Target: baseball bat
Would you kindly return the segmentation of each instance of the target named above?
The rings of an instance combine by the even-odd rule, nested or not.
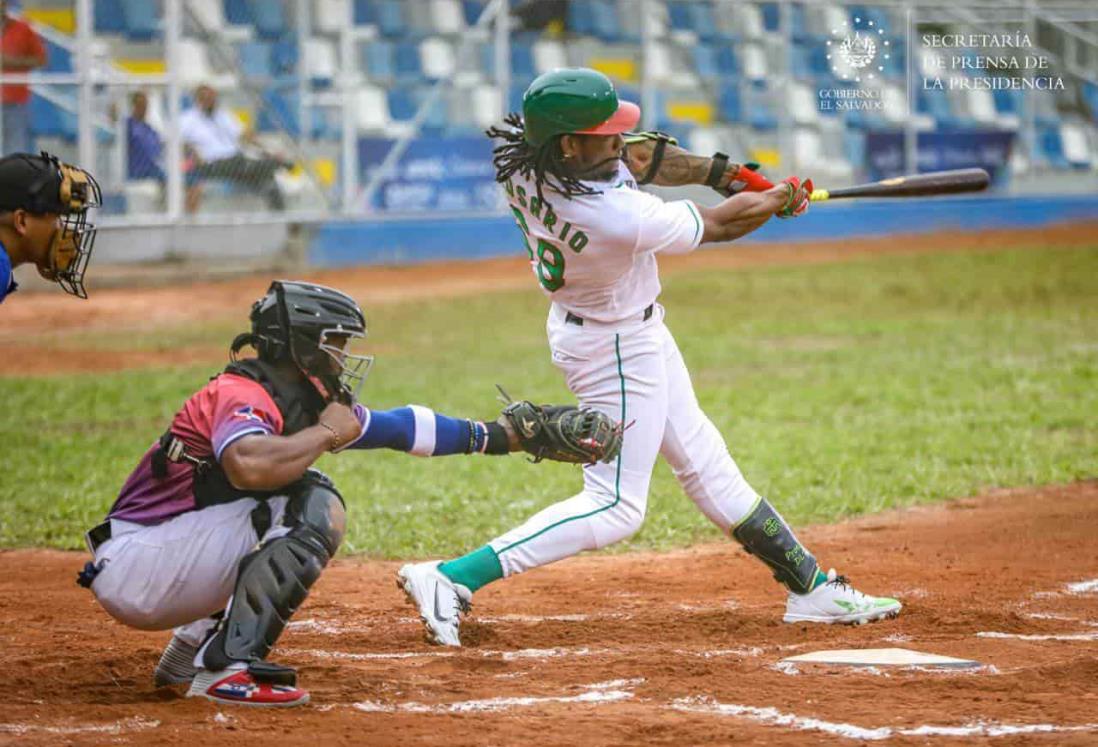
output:
[[[896,177],[859,185],[832,190],[814,188],[810,198],[812,202],[840,199],[866,197],[888,198],[939,195],[982,191],[990,184],[990,176],[984,169],[970,168]]]

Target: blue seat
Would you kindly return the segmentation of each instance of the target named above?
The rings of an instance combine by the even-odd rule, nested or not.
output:
[[[743,121],[742,100],[740,91],[738,86],[727,85],[723,87],[718,98],[718,112],[721,119],[725,121],[738,123]]]
[[[298,62],[298,49],[296,40],[292,38],[284,38],[271,44],[271,67],[273,75],[288,75],[296,73]]]
[[[270,43],[258,41],[246,41],[237,46],[237,60],[244,77],[248,79],[264,79],[272,76],[271,53]]]
[[[1098,123],[1098,85],[1089,81],[1083,81],[1082,96],[1090,111],[1092,121]]]
[[[377,19],[374,6],[370,0],[354,0],[353,7],[353,24],[356,26],[362,26],[373,25],[377,23]]]
[[[29,106],[31,135],[37,137],[48,137],[61,138],[69,142],[75,142],[77,138],[77,118],[75,112],[65,110],[38,94],[32,91]]]
[[[849,14],[849,21],[851,28],[855,28],[861,30],[871,28],[869,24],[873,22],[872,28],[884,28],[888,31],[898,31],[898,29],[889,29],[889,20],[886,13],[881,8],[862,5],[851,5],[848,10]]]
[[[286,15],[286,9],[282,0],[252,0],[251,9],[257,33],[261,38],[274,40],[280,38],[289,31]]]
[[[1070,165],[1064,154],[1060,127],[1040,127],[1037,136],[1037,147],[1040,157],[1050,165],[1056,168],[1066,168]]]
[[[475,24],[484,10],[485,4],[485,0],[463,0],[462,7],[464,18],[467,25],[471,26]]]
[[[97,33],[112,34],[120,34],[126,32],[125,20],[123,14],[121,0],[97,0],[93,5],[93,23],[94,29]]]
[[[514,76],[525,78],[532,78],[536,75],[536,71],[532,51],[532,45],[528,44],[513,43],[511,50],[511,71]]]
[[[44,39],[47,52],[47,62],[44,68],[44,72],[52,72],[69,73],[73,72],[72,59],[72,55],[69,50],[49,39]]]
[[[363,43],[360,47],[362,67],[370,78],[379,81],[389,81],[394,77],[393,54],[393,46],[391,42],[380,40],[382,41],[372,41]]]
[[[993,91],[993,98],[996,112],[1001,115],[1021,115],[1024,94],[1021,90],[1009,89],[997,89]]]
[[[906,77],[906,48],[904,40],[899,37],[892,37],[888,39],[889,43],[888,47],[881,46],[879,61],[885,68],[883,74],[886,78],[895,79],[902,79]],[[883,55],[888,54],[887,60]]]
[[[691,20],[691,27],[702,41],[716,41],[723,38],[723,34],[718,31],[712,7],[708,2],[695,2],[690,4],[689,9]]]
[[[495,59],[495,45],[491,42],[481,42],[478,47],[477,53],[481,70],[489,79],[494,78],[496,74]]]
[[[276,88],[269,88],[262,91],[262,104],[257,119],[257,129],[261,132],[274,132],[283,131],[293,137],[300,137],[300,123],[297,90],[280,90]]]
[[[411,120],[414,116],[418,107],[415,99],[410,91],[401,87],[395,87],[388,90],[387,95],[389,109],[391,118],[396,121],[406,121]]]
[[[252,25],[254,21],[252,10],[249,0],[224,0],[223,7],[224,15],[227,23],[234,25]]]
[[[691,51],[694,68],[697,74],[704,80],[711,80],[715,79],[719,76],[720,72],[717,59],[719,54],[716,49],[709,45],[700,43],[693,46]]]
[[[399,79],[419,79],[423,77],[421,62],[418,45],[412,42],[402,42],[396,42],[394,50],[394,74]]]
[[[566,24],[566,28],[571,32],[582,35],[594,35],[595,31],[595,27],[592,4],[589,0],[578,2],[570,2],[567,7]]]
[[[667,3],[670,26],[671,31],[693,31],[693,18],[690,9],[690,2],[675,1]]]
[[[397,0],[374,0],[374,10],[379,30],[382,36],[389,38],[406,36],[409,30],[403,14],[402,4]]]
[[[780,27],[780,12],[776,3],[770,2],[762,4],[761,8],[762,12],[763,22],[764,29],[769,32],[777,32]]]
[[[125,27],[125,33],[128,38],[135,41],[148,41],[154,38],[159,32],[159,20],[157,16],[158,10],[157,4],[148,0],[121,0],[122,11]]]
[[[612,0],[592,0],[591,9],[592,34],[604,41],[613,43],[622,39],[622,25],[618,17],[617,5]]]
[[[508,112],[522,112],[522,100],[526,88],[530,82],[530,78],[515,82],[514,80],[511,84],[508,99]]]

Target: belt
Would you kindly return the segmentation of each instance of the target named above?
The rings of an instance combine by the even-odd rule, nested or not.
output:
[[[566,313],[565,322],[579,326],[584,326],[584,319],[570,312]],[[649,320],[652,316],[654,312],[654,303],[644,309],[643,316],[643,321]]]
[[[90,551],[94,554],[97,548],[111,538],[111,522],[109,519],[94,527],[85,534],[86,543]]]

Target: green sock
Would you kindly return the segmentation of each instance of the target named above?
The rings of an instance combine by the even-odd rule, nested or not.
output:
[[[438,570],[452,581],[467,587],[473,592],[487,584],[503,577],[503,571],[497,555],[490,546],[486,546],[456,559],[442,563]]]
[[[826,583],[828,579],[828,575],[818,568],[816,574],[816,576],[809,590],[810,591],[814,590],[824,583]]]

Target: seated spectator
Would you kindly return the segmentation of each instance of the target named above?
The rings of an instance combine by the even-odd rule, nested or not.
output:
[[[127,132],[127,178],[131,180],[154,179],[162,184],[166,181],[166,175],[160,163],[163,151],[163,142],[160,135],[146,120],[148,108],[148,97],[143,91],[137,91],[131,95],[131,112],[126,122]]]
[[[28,23],[9,14],[8,1],[0,0],[0,73],[27,73],[45,65],[47,61],[47,51],[42,41]],[[2,141],[0,145],[0,153],[33,152],[29,113],[30,89],[26,83],[11,83],[0,86],[0,95],[2,114]]]
[[[203,85],[197,88],[195,95],[195,106],[183,112],[180,119],[180,130],[185,154],[192,164],[187,180],[187,209],[192,212],[197,208],[201,195],[201,182],[210,179],[227,180],[252,188],[263,195],[272,210],[284,210],[283,197],[274,178],[275,172],[281,168],[288,168],[291,164],[265,153],[258,157],[245,156],[240,146],[243,142],[259,150],[253,133],[246,131],[243,124],[236,115],[218,106],[218,94],[211,86]]]

